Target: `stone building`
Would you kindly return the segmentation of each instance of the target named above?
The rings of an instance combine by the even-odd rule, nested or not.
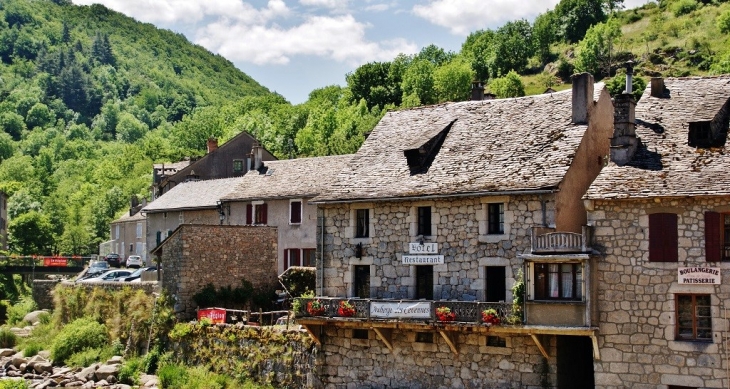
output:
[[[321,346],[317,377],[325,388],[365,387],[480,388],[592,387],[594,378],[593,357],[599,357],[596,347],[597,309],[594,300],[595,259],[588,244],[590,235],[582,196],[606,163],[613,126],[613,107],[608,91],[588,74],[574,76],[573,90],[523,98],[459,102],[387,113],[327,192],[315,198],[324,222],[317,265],[317,299],[302,299],[297,319]],[[493,308],[502,322],[498,325],[483,324],[481,312]],[[454,315],[453,322],[439,318],[446,308]],[[527,300],[514,303],[513,288]],[[355,306],[354,312],[340,309],[343,301]],[[325,311],[316,311],[319,302]]]
[[[4,192],[0,191],[0,250],[7,250],[7,226],[8,222],[7,211],[7,197]]]
[[[223,218],[222,223],[228,225],[255,225],[276,227],[278,231],[278,272],[281,273],[291,266],[315,266],[317,219],[317,206],[309,203],[310,199],[322,193],[345,165],[351,155],[273,161],[258,164],[244,176],[234,189],[220,199]]]
[[[730,275],[727,264],[730,259],[730,161],[726,146],[730,114],[730,76],[717,77],[653,79],[624,125],[617,124],[611,151],[611,161],[590,187],[585,197],[589,223],[595,230],[595,246],[601,253],[598,263],[595,298],[599,311],[598,343],[602,359],[595,361],[595,388],[727,388],[730,384],[728,373],[728,330],[727,310],[730,303]],[[634,103],[626,96],[616,97],[618,117],[620,101],[627,107],[623,111],[630,112]]]
[[[147,263],[146,223],[146,219],[140,211],[146,204],[146,199],[139,200],[136,196],[133,196],[130,202],[130,206],[129,211],[119,218],[110,223],[110,240],[100,245],[99,254],[102,256],[112,253],[118,253],[122,262],[130,255],[138,255],[142,257],[143,262]]]

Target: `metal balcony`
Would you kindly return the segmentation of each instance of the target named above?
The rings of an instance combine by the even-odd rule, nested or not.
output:
[[[554,228],[538,227],[532,227],[532,233],[531,246],[533,254],[553,254],[576,253],[591,253],[590,243],[592,230],[590,226],[583,226],[581,234],[570,232],[557,232]]]

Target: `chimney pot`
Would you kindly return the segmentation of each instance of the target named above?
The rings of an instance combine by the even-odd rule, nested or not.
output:
[[[633,68],[634,62],[630,60],[626,62],[626,71],[625,92],[623,93],[629,94],[633,93],[632,92],[633,72]]]
[[[210,153],[214,151],[218,148],[218,140],[214,137],[209,137],[207,141],[207,152]]]
[[[664,96],[665,89],[665,85],[662,77],[652,77],[651,80],[650,92],[650,96],[654,97],[661,98]]]
[[[576,74],[571,77],[572,81],[572,121],[576,124],[583,124],[588,122],[589,109],[593,107],[594,81],[593,76],[589,73],[582,73],[580,74]]]
[[[471,100],[473,101],[477,101],[484,100],[484,87],[482,82],[480,81],[473,81],[472,83],[471,96]]]

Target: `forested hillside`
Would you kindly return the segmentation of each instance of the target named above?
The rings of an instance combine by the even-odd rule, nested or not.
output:
[[[233,67],[230,62],[188,42],[183,36],[140,23],[98,5],[87,7],[75,6],[65,0],[0,0],[0,127],[0,189],[10,195],[9,208],[12,252],[84,254],[95,252],[98,243],[108,239],[108,223],[123,213],[132,194],[148,196],[152,164],[203,154],[207,137],[216,135],[222,143],[244,130],[250,132],[279,158],[353,153],[387,110],[468,99],[472,80],[485,81],[488,90],[501,98],[541,93],[547,88],[565,89],[573,72],[588,71],[607,82],[614,94],[623,88],[622,66],[629,58],[636,62],[635,90],[638,97],[650,76],[681,76],[697,74],[730,73],[730,2],[719,0],[663,0],[632,10],[623,10],[622,0],[564,0],[532,22],[517,19],[493,30],[478,30],[469,35],[458,52],[450,52],[431,44],[415,55],[401,55],[388,62],[368,62],[346,75],[347,86],[328,86],[312,91],[307,102],[295,106],[267,90]]]

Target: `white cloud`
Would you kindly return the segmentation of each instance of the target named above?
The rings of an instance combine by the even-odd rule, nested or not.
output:
[[[330,8],[334,9],[337,8],[342,8],[343,6],[347,6],[347,1],[343,0],[300,0],[300,4],[307,6]]]
[[[560,0],[493,0],[489,1],[479,0],[432,0],[428,5],[415,5],[412,10],[414,14],[427,20],[434,24],[448,28],[455,35],[465,35],[475,30],[498,27],[509,21],[513,21],[523,18],[530,20],[539,14],[553,8]]]
[[[400,53],[414,53],[418,50],[417,46],[402,39],[396,39],[377,43],[366,40],[365,31],[368,25],[358,22],[350,15],[333,17],[323,16],[313,16],[308,18],[301,24],[287,28],[275,25],[248,25],[229,19],[218,21],[198,30],[195,42],[233,61],[251,62],[259,65],[268,64],[287,64],[293,56],[308,55],[333,59],[339,62],[355,64],[378,60],[390,60]]]
[[[376,4],[363,8],[367,11],[381,12],[384,11],[388,10],[391,6],[388,4]]]

